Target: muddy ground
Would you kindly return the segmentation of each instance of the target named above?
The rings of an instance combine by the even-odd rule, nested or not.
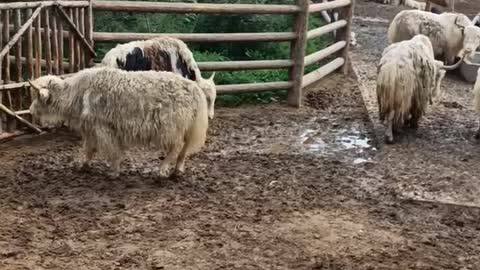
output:
[[[431,108],[416,134],[406,134],[398,144],[391,146],[383,145],[383,127],[377,123],[374,104],[371,98],[375,79],[375,64],[385,45],[386,22],[364,19],[380,15],[388,20],[395,13],[394,8],[358,0],[355,24],[359,46],[353,50],[352,55],[360,81],[337,74],[329,76],[313,87],[305,99],[305,107],[297,111],[280,104],[264,106],[246,106],[235,109],[218,108],[212,124],[206,148],[188,161],[186,174],[181,179],[157,181],[153,170],[160,161],[159,155],[151,152],[131,151],[122,166],[120,179],[108,179],[108,167],[98,158],[89,172],[78,171],[73,161],[79,149],[78,138],[66,131],[33,138],[25,137],[0,145],[0,269],[179,269],[268,269],[349,270],[392,269],[452,270],[479,269],[480,261],[480,152],[473,138],[476,122],[471,106],[471,84],[464,83],[456,74],[449,74],[443,86],[446,93],[439,104]]]

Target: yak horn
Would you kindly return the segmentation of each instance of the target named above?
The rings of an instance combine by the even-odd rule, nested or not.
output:
[[[472,23],[474,25],[479,21],[480,17],[480,13],[476,15],[473,20]]]
[[[39,92],[41,88],[37,86],[30,80],[28,80],[29,83],[32,88]]]
[[[448,66],[449,65],[444,65],[440,68],[446,70],[448,71],[453,70],[459,67],[464,60],[465,56],[465,53],[462,58],[456,63],[452,65]]]
[[[209,80],[213,80],[215,76],[215,72],[213,72],[210,77]]]

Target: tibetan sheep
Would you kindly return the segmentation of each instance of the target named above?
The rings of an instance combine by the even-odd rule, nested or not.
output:
[[[469,18],[463,14],[453,13],[448,13],[436,14],[428,12],[416,10],[405,10],[398,13],[392,21],[388,29],[388,38],[390,44],[411,39],[418,34],[423,34],[429,38],[433,46],[435,58],[444,60],[445,64],[452,64],[457,56],[470,58],[474,57],[474,53],[480,44],[480,28],[473,25]]]
[[[408,125],[412,128],[417,129],[420,118],[426,113],[427,103],[433,104],[433,100],[440,94],[440,85],[445,75],[446,70],[454,69],[460,65],[461,61],[452,66],[444,66],[442,62],[434,59],[432,45],[428,37],[422,35],[418,35],[410,40],[400,42],[390,45],[384,50],[380,61],[378,65],[378,71],[376,91],[379,108],[379,117],[382,122],[386,122],[385,140],[388,144],[394,142],[393,132],[401,129],[404,125]]]
[[[68,78],[64,79],[57,76],[44,76],[29,82],[37,96],[30,107],[30,112],[41,119],[46,118],[62,119],[73,130],[81,134],[83,141],[82,167],[88,167],[91,160],[97,152],[107,159],[111,167],[113,178],[118,176],[124,151],[131,147],[148,147],[165,152],[166,156],[159,169],[160,178],[183,173],[186,156],[199,151],[204,146],[208,127],[208,108],[205,96],[196,83],[170,72],[144,71],[130,72],[108,67],[97,67],[83,70]],[[171,174],[171,165],[175,161],[175,168]]]
[[[107,53],[102,60],[100,66],[105,66],[130,71],[145,71],[149,70],[160,71],[167,71],[179,74],[188,79],[197,82],[206,95],[209,109],[209,117],[213,119],[214,113],[214,107],[216,96],[216,91],[215,84],[211,83],[211,80],[202,78],[201,73],[191,51],[185,43],[179,39],[167,37],[159,37],[147,40],[135,41],[118,45]]]

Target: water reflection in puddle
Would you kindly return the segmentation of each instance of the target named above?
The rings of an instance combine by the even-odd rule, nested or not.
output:
[[[341,152],[345,152],[345,157],[350,157],[353,164],[360,164],[372,161],[367,155],[366,151],[369,150],[375,151],[376,149],[370,143],[371,139],[354,127],[349,128],[351,129],[327,129],[323,130],[305,129],[300,135],[299,141],[303,149],[308,152],[321,155],[338,154]]]

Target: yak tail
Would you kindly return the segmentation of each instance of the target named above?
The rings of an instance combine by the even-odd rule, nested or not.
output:
[[[477,113],[480,113],[480,72],[479,70],[478,74],[474,87],[473,91],[474,93],[474,108]]]
[[[209,121],[208,118],[208,106],[203,92],[199,89],[195,89],[196,94],[197,98],[197,106],[195,115],[192,123],[190,127],[187,131],[185,138],[185,143],[187,148],[187,152],[190,154],[198,152],[204,145],[206,140]]]
[[[404,69],[396,63],[389,63],[380,67],[377,79],[377,87],[376,85],[377,98],[379,105],[379,117],[381,121],[392,112],[394,112],[394,117],[393,121],[395,126],[402,126],[404,122],[409,116],[411,107],[414,100],[413,93],[417,87],[417,78],[411,76],[411,72],[406,69]]]

